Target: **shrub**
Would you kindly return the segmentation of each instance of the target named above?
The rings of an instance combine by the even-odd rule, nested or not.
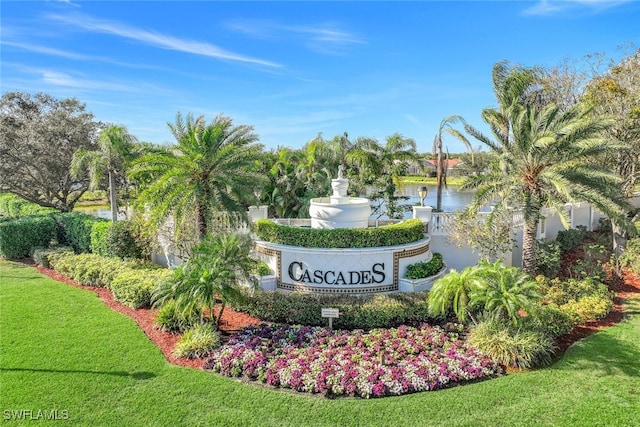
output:
[[[613,308],[613,303],[611,298],[603,297],[602,295],[592,295],[584,296],[577,300],[572,300],[560,306],[560,309],[569,315],[573,320],[577,324],[583,323],[605,317]]]
[[[630,239],[627,243],[626,249],[620,257],[620,265],[635,274],[640,276],[640,237],[635,237],[637,238]]]
[[[0,256],[12,259],[28,257],[34,249],[39,247],[44,248],[48,247],[55,235],[55,223],[51,216],[30,216],[0,223]]]
[[[52,268],[52,265],[50,259],[53,259],[58,256],[64,254],[73,254],[73,249],[68,246],[57,246],[49,248],[37,248],[33,251],[32,256],[35,263],[42,266],[46,268]]]
[[[102,257],[96,254],[76,254],[73,252],[68,252],[54,258],[49,257],[50,265],[57,271],[85,286],[110,287],[111,283],[116,276],[125,270],[132,269],[159,268],[150,264],[133,261],[125,261],[115,258]]]
[[[425,292],[369,295],[365,296],[336,295],[286,294],[278,292],[265,292],[259,291],[248,297],[246,303],[233,305],[235,309],[246,312],[262,320],[277,323],[310,325],[323,326],[327,324],[327,319],[321,317],[321,309],[328,307],[338,308],[341,316],[333,321],[334,327],[345,329],[368,329],[382,327],[398,326],[402,324],[411,324],[416,325],[433,319],[429,316]]]
[[[580,280],[571,278],[567,280],[563,280],[556,278],[550,279],[540,276],[535,279],[538,281],[538,289],[546,300],[560,306],[567,303],[572,300],[577,300],[585,296],[596,295],[604,297],[611,298],[611,293],[606,285],[592,278],[588,278]]]
[[[536,249],[535,255],[538,268],[538,273],[548,277],[555,277],[557,276],[561,266],[561,254],[560,243],[555,241],[539,244]]]
[[[411,265],[407,266],[406,279],[417,279],[426,278],[434,275],[441,271],[444,267],[443,256],[439,253],[434,253],[430,261],[416,263]]]
[[[424,238],[424,227],[421,221],[417,219],[412,219],[396,224],[375,228],[339,229],[314,229],[294,227],[276,224],[270,220],[263,219],[256,221],[256,233],[260,239],[273,243],[305,247],[326,248],[358,248],[388,246],[410,243],[420,240]]]
[[[91,233],[94,222],[108,222],[108,220],[77,212],[54,214],[57,224],[57,237],[60,244],[71,246],[76,253],[88,253],[91,249]]]
[[[97,254],[101,256],[110,256],[107,248],[106,237],[108,230],[112,227],[112,222],[106,221],[94,222],[91,229],[90,238],[90,249],[92,253]]]
[[[574,229],[570,229],[564,230],[559,231],[557,235],[556,240],[560,248],[561,252],[567,252],[576,247],[583,241],[588,234],[585,226],[579,226]]]
[[[272,273],[271,269],[267,263],[263,261],[259,261],[256,266],[255,269],[254,273],[258,275],[259,276],[264,276],[271,275]]]
[[[523,327],[527,329],[540,332],[547,336],[554,338],[567,334],[571,331],[576,324],[573,317],[558,307],[555,303],[541,305],[536,311],[536,316],[528,316],[524,318]]]
[[[503,365],[525,369],[550,362],[554,347],[553,340],[548,336],[540,332],[513,328],[506,323],[492,320],[480,322],[470,330],[468,337],[469,344],[477,348],[483,353],[496,360]]]
[[[177,357],[198,358],[208,355],[221,345],[220,333],[212,328],[211,325],[200,324],[193,327],[185,332],[184,334],[176,345],[173,354]]]
[[[172,276],[172,272],[167,269],[137,269],[127,268],[115,277],[111,283],[110,288],[113,294],[115,300],[120,302],[129,307],[135,309],[151,306],[151,296],[154,289],[162,282]]]
[[[108,256],[123,258],[137,258],[139,259],[144,257],[144,250],[138,242],[137,234],[134,222],[127,220],[122,220],[111,224],[111,226],[107,231],[105,238],[106,247]]]
[[[193,326],[200,323],[202,315],[201,311],[197,309],[187,314],[179,310],[175,301],[174,300],[170,300],[159,309],[155,321],[161,330],[173,333],[181,333]]]

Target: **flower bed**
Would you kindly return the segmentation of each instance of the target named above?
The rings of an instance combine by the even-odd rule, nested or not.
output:
[[[205,368],[232,377],[244,377],[277,387],[289,388],[299,392],[318,393],[328,396],[382,397],[443,388],[460,382],[490,377],[503,373],[499,364],[470,347],[459,338],[458,329],[451,331],[425,324],[420,328],[402,326],[394,329],[374,329],[367,333],[360,331],[333,331],[319,327],[258,326],[245,329],[212,355],[205,364]]]

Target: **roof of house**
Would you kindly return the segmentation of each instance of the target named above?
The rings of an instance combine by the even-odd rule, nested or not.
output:
[[[461,159],[457,158],[452,158],[450,159],[446,159],[445,158],[444,163],[447,169],[453,168],[454,167],[461,163]],[[437,164],[437,160],[433,159],[428,159],[424,161],[424,162],[434,167],[434,168],[437,167],[436,162]]]

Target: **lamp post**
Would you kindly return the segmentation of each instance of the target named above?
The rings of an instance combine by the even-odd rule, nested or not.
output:
[[[427,195],[428,191],[427,187],[425,186],[421,186],[418,191],[418,195],[420,196],[421,202],[421,206],[425,207],[424,201]]]

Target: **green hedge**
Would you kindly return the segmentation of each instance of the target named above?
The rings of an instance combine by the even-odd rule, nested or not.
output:
[[[334,327],[344,329],[367,329],[397,326],[404,324],[415,325],[425,322],[433,322],[433,318],[428,313],[428,306],[426,300],[426,292],[411,293],[381,294],[368,296],[326,295],[320,295],[256,291],[244,304],[233,306],[237,310],[246,312],[264,321],[278,323],[327,326],[327,319],[321,317],[321,309],[330,307],[339,309],[340,317],[332,322]]]
[[[31,255],[35,263],[42,266],[46,268],[52,268],[52,262],[53,262],[61,257],[66,256],[74,253],[72,248],[67,246],[53,246],[55,247],[43,248],[38,248],[34,249]]]
[[[294,227],[277,224],[270,220],[262,219],[256,222],[256,233],[259,238],[272,243],[313,248],[361,248],[389,246],[411,243],[424,238],[424,227],[420,219],[412,219],[399,223],[376,228],[336,229],[317,229]]]
[[[87,253],[91,251],[91,234],[94,223],[101,222],[108,222],[108,220],[77,212],[65,213],[53,215],[57,223],[57,238],[59,243],[63,245],[68,245],[72,247],[76,253]]]
[[[171,270],[158,268],[152,270],[146,269],[142,270],[138,269],[126,269],[115,277],[111,284],[110,288],[113,294],[115,300],[120,302],[129,307],[134,309],[152,306],[151,305],[152,292],[159,284],[173,275]]]
[[[24,258],[30,256],[32,251],[38,247],[47,248],[55,235],[55,222],[53,218],[47,214],[43,216],[28,216],[13,220],[0,223],[0,256],[12,259]]]
[[[131,260],[124,261],[118,258],[108,257],[103,257],[96,254],[77,254],[70,252],[48,258],[51,265],[55,270],[81,284],[87,286],[105,287],[109,288],[115,277],[126,270],[134,269],[143,270],[143,271],[160,268],[160,267],[146,262]]]
[[[439,253],[433,253],[431,260],[425,262],[421,262],[413,264],[407,266],[407,271],[405,277],[412,280],[426,278],[435,275],[443,269],[444,265],[443,256]]]
[[[25,200],[13,194],[5,193],[0,193],[0,217],[15,219],[27,216],[40,215],[57,212],[54,208],[43,207],[34,203]]]
[[[124,259],[129,258],[133,258],[140,259],[145,258],[145,242],[140,242],[136,228],[136,224],[132,221],[128,220],[121,220],[114,223],[109,221],[105,222],[97,222],[93,223],[90,236],[92,252],[107,257],[115,257]]]
[[[108,250],[106,238],[108,230],[110,229],[113,223],[109,221],[102,221],[93,223],[90,234],[90,249],[92,253],[102,256],[110,256]]]

